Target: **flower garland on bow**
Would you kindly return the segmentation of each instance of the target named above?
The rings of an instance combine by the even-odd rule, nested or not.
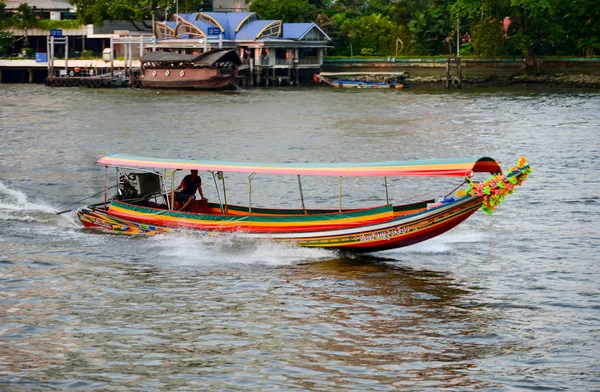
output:
[[[480,184],[474,184],[469,178],[470,188],[466,191],[473,196],[483,196],[483,204],[482,209],[490,215],[499,204],[504,201],[505,196],[513,193],[516,186],[520,186],[532,171],[532,169],[528,164],[525,157],[521,157],[515,167],[510,168],[507,174],[501,174],[493,175],[486,181]]]

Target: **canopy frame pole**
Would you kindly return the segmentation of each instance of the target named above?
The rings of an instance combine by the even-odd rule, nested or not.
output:
[[[175,184],[175,180],[174,176],[175,172],[179,171],[181,169],[175,169],[167,173],[166,171],[165,173],[162,177],[165,193],[167,192],[166,179],[167,177],[172,176],[172,188],[170,193],[170,197],[166,196],[165,198],[167,203],[168,210],[173,210],[174,208],[174,202]]]
[[[224,197],[224,214],[228,213],[228,206],[226,192],[226,187],[225,182],[224,175],[223,171],[217,171],[217,177],[221,180],[223,189]]]
[[[249,205],[248,204],[249,211],[249,215],[251,215],[252,211],[252,200],[251,183],[252,177],[257,173],[253,172],[248,177],[248,187]]]
[[[342,210],[342,176],[340,176],[339,189],[339,212],[343,211]]]
[[[171,174],[172,178],[171,191],[171,210],[174,210],[175,204],[174,205],[175,191],[175,185],[174,170]]]
[[[104,182],[104,208],[106,211],[107,207],[107,177],[108,165],[105,165]]]
[[[215,171],[210,171],[212,175],[216,190],[217,191],[217,195],[219,202],[220,207],[222,215],[225,215],[223,205],[221,199],[215,174]]]
[[[300,175],[297,175],[299,187],[300,192],[302,209],[303,209],[305,215],[307,215],[307,211],[305,205],[302,186],[301,179]]]
[[[389,196],[388,187],[387,176],[384,176],[385,189],[386,197],[386,204],[390,204],[389,201]]]

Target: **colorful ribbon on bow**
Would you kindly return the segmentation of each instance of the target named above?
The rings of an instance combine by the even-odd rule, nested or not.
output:
[[[470,188],[466,191],[473,196],[483,196],[483,204],[482,209],[491,216],[497,206],[504,201],[505,196],[513,193],[516,186],[520,186],[532,171],[532,169],[528,164],[525,157],[521,157],[516,166],[509,169],[508,173],[504,174],[493,175],[486,181],[480,184],[474,184],[469,178]]]

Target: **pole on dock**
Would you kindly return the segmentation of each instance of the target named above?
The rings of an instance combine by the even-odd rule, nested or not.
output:
[[[114,75],[114,46],[113,37],[111,37],[110,40],[110,73],[111,81]]]
[[[452,81],[451,79],[450,64],[450,60],[449,56],[446,60],[446,81],[445,85],[448,90],[451,86]]]
[[[457,57],[456,61],[457,63],[457,72],[458,84],[458,88],[461,88],[462,86],[462,62],[460,57]]]
[[[65,68],[67,75],[68,73],[68,58],[69,46],[68,41],[68,37],[69,36],[65,37]]]

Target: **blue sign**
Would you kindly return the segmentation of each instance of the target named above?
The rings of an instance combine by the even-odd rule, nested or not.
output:
[[[47,53],[40,52],[36,52],[35,56],[36,62],[40,63],[44,63],[48,61],[47,58]]]
[[[54,29],[50,30],[50,36],[57,37],[62,37],[62,29]]]
[[[207,34],[211,36],[217,36],[221,34],[221,30],[218,28],[209,27],[207,30]]]

